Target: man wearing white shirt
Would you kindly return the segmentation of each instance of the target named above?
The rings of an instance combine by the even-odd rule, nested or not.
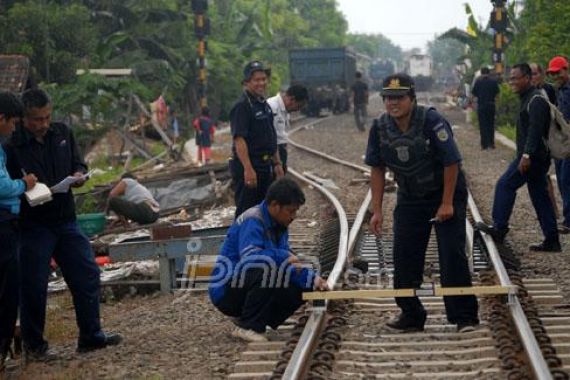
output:
[[[289,113],[300,110],[305,105],[308,100],[308,90],[302,85],[296,84],[291,86],[290,86],[284,94],[279,93],[275,96],[268,99],[267,101],[271,108],[274,116],[274,126],[277,137],[278,150],[285,174],[287,170],[287,145],[288,139],[287,132],[290,127],[290,118]]]

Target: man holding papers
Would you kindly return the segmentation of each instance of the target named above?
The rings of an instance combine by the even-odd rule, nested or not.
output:
[[[122,340],[119,334],[106,334],[101,330],[99,310],[100,276],[88,238],[79,230],[76,220],[73,192],[69,189],[63,193],[52,193],[52,200],[44,204],[31,207],[27,201],[22,202],[21,219],[21,241],[20,264],[22,281],[21,298],[21,327],[25,355],[28,360],[44,360],[53,356],[48,350],[48,344],[43,335],[44,331],[49,263],[52,256],[61,268],[65,280],[72,294],[79,329],[78,352],[85,352],[117,344]],[[35,174],[39,180],[50,188],[70,176],[82,177],[87,171],[87,167],[80,154],[71,129],[65,124],[51,121],[52,104],[45,91],[34,89],[25,92],[22,96],[24,111],[23,123],[15,132],[7,148],[9,172],[14,177],[23,172]],[[83,186],[84,180],[80,179],[71,186]]]
[[[16,323],[19,299],[18,280],[18,236],[16,222],[20,208],[20,196],[28,189],[33,188],[37,180],[33,174],[29,174],[20,179],[12,180],[8,174],[6,167],[6,154],[0,145],[0,253],[0,378],[4,378],[4,363],[9,351]],[[10,93],[2,92],[0,96],[0,140],[10,136],[14,130],[16,120],[22,116],[23,110],[22,104],[16,96]]]

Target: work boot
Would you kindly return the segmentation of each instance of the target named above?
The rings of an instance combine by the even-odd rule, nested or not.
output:
[[[389,329],[404,333],[415,332],[420,332],[424,330],[424,326],[426,318],[426,315],[416,317],[410,316],[403,313],[398,316],[387,322],[385,326]]]
[[[492,237],[497,243],[502,244],[504,241],[506,235],[509,231],[509,230],[508,226],[507,228],[499,229],[492,225],[488,225],[482,222],[477,222],[475,226],[475,229],[482,231],[486,233]]]
[[[23,355],[23,360],[24,364],[32,362],[47,362],[55,360],[58,358],[58,355],[50,349],[47,343],[43,343],[40,347],[32,349],[28,347],[24,344]]]
[[[531,251],[550,252],[562,252],[560,243],[558,239],[555,240],[545,240],[542,242],[538,244],[534,244],[529,246],[529,250]]]

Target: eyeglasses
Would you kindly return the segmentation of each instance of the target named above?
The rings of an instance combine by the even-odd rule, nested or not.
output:
[[[520,80],[521,79],[525,77],[523,76],[511,76],[510,78],[509,76],[509,81],[511,82]]]
[[[541,74],[540,73],[536,71],[533,71],[532,74],[532,76],[536,76]]]

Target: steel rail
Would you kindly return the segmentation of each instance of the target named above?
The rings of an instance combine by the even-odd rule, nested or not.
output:
[[[323,324],[326,310],[326,302],[324,308],[317,308],[312,311],[297,344],[283,375],[283,379],[301,379],[305,372],[306,366],[309,361],[313,348]],[[337,260],[327,280],[328,287],[332,290],[340,275],[347,259],[347,253],[349,229],[346,214],[338,199],[328,190],[316,182],[309,179],[291,168],[287,171],[297,178],[316,188],[332,202],[336,210],[339,219],[340,227],[340,233]]]
[[[553,378],[547,363],[543,356],[542,352],[534,334],[526,317],[523,309],[517,296],[513,294],[509,296],[508,308],[526,353],[535,376],[540,380],[548,380]],[[486,233],[480,231],[490,258],[496,273],[502,286],[512,286],[512,283],[505,268],[493,239]],[[476,223],[483,221],[470,191],[469,190],[468,200],[468,204],[473,218]]]

